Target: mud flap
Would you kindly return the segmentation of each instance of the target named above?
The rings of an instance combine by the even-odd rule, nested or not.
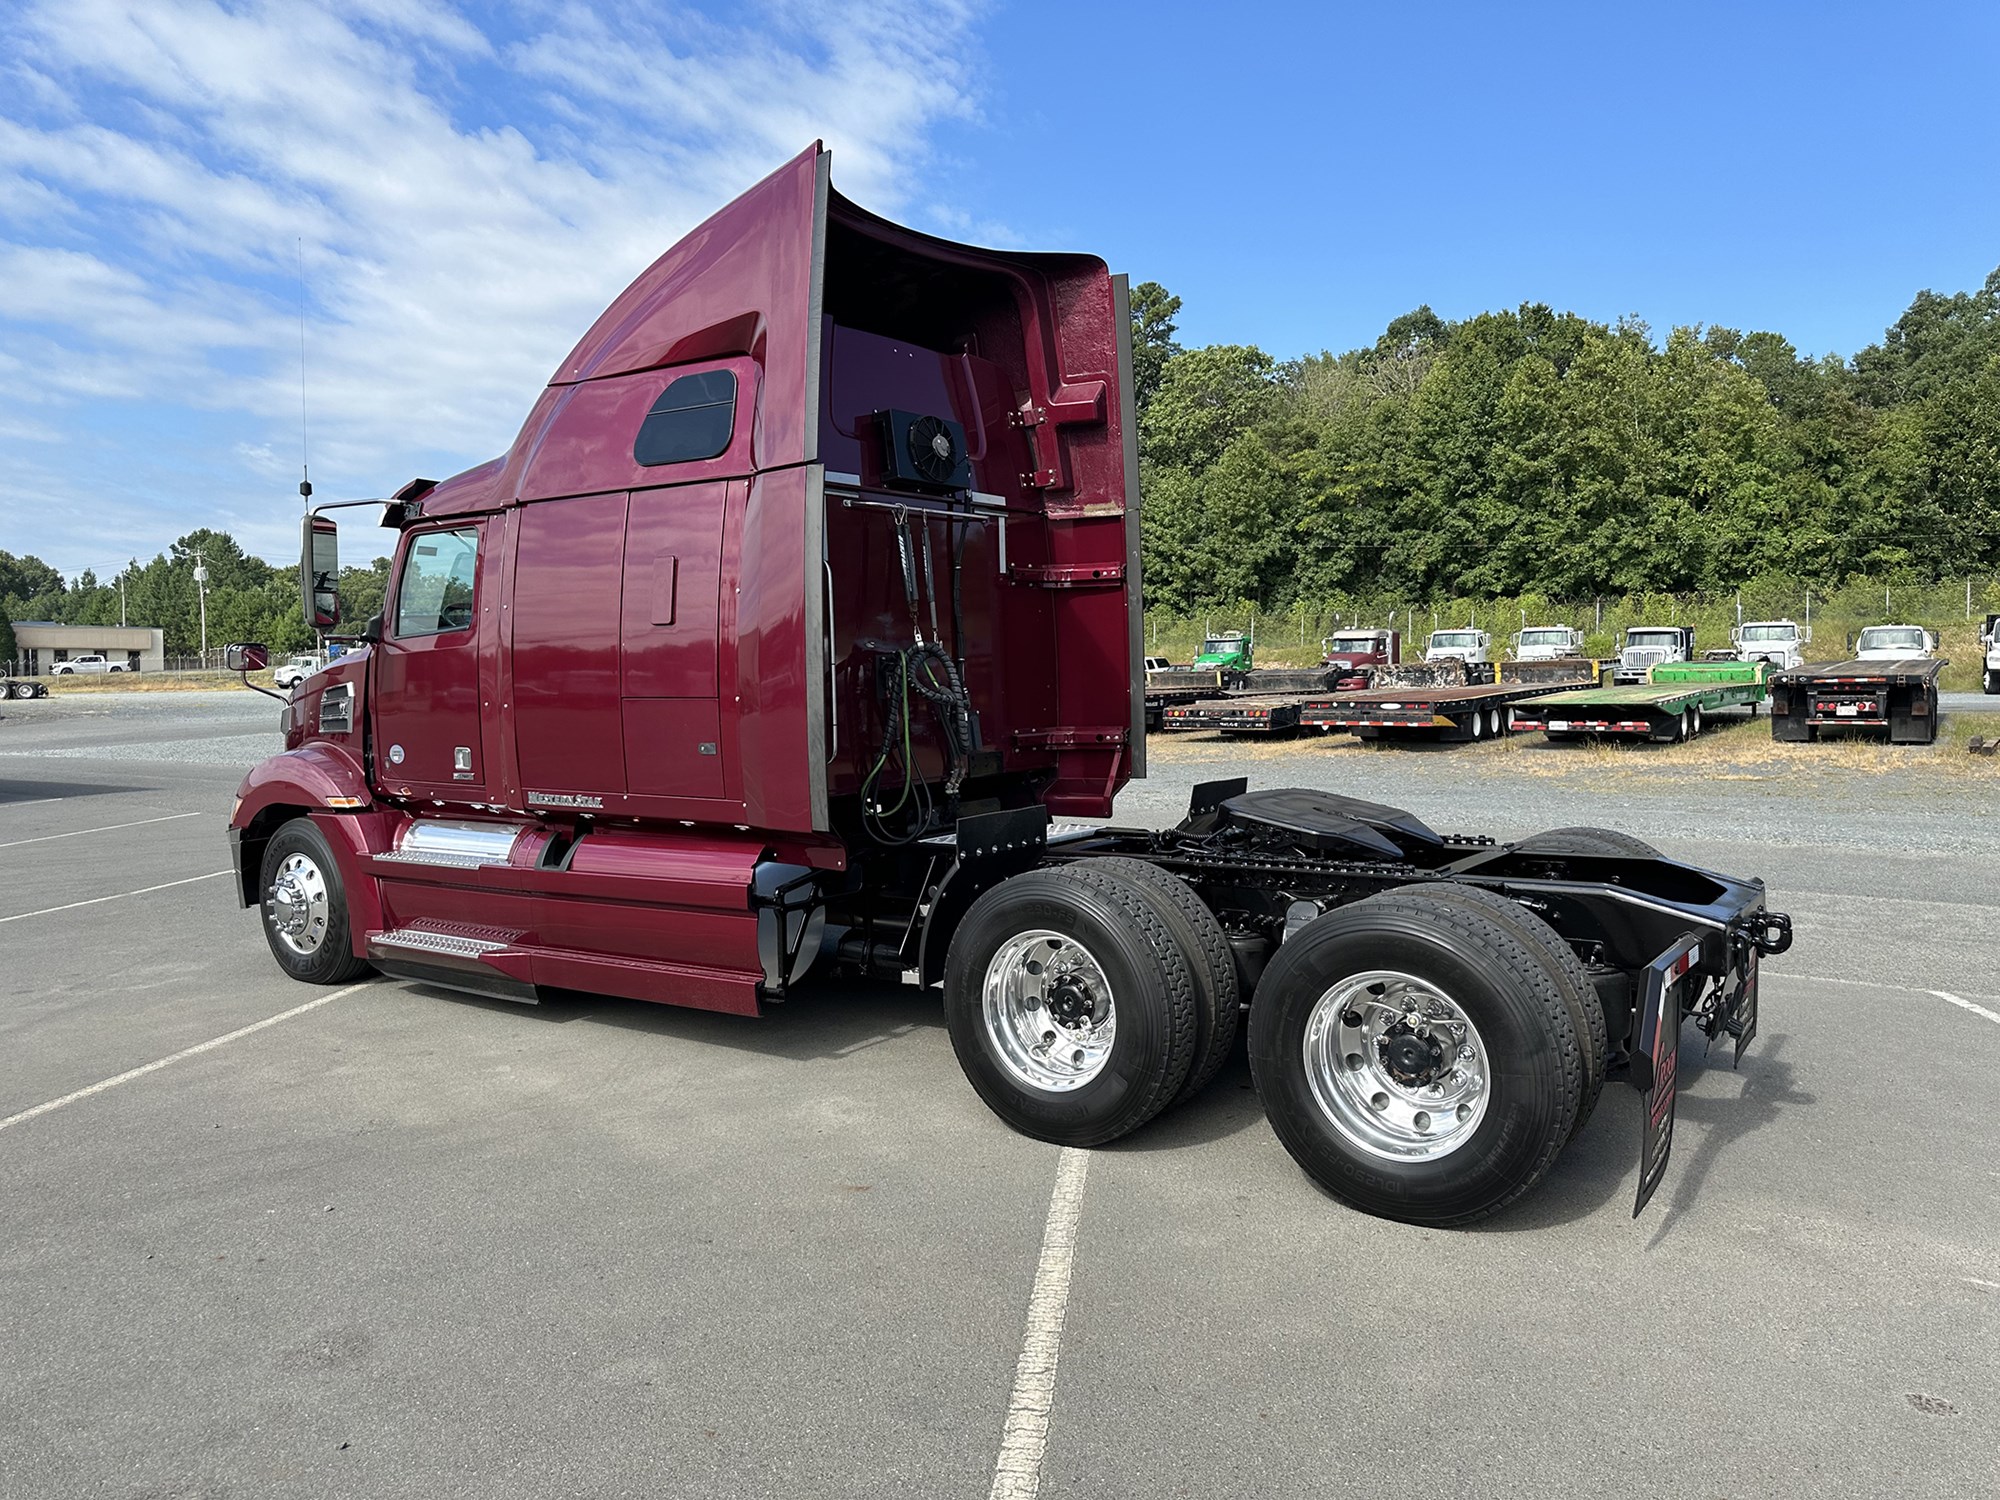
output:
[[[1680,994],[1700,953],[1700,940],[1690,933],[1653,961],[1646,970],[1638,1042],[1632,1059],[1631,1082],[1642,1091],[1640,1170],[1633,1214],[1635,1219],[1643,1210],[1663,1178],[1672,1147],[1677,1093],[1677,1061],[1682,1014]]]

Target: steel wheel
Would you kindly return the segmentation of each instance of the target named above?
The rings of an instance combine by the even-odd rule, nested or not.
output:
[[[1374,1156],[1399,1161],[1438,1159],[1452,1153],[1470,1138],[1484,1116],[1489,1096],[1490,1066],[1484,1044],[1465,1012],[1443,991],[1422,979],[1395,971],[1373,970],[1350,976],[1321,996],[1307,1019],[1303,1043],[1306,1076],[1316,1103],[1344,1138]]]
[[[277,939],[302,958],[316,954],[328,935],[331,905],[327,879],[317,863],[304,852],[293,852],[283,859],[266,894],[264,904],[266,917]]]
[[[1475,741],[1481,740],[1484,736],[1485,718],[1483,711],[1475,711],[1470,717],[1470,737]]]

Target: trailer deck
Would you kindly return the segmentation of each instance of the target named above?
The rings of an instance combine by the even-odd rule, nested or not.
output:
[[[1938,676],[1947,662],[1939,658],[1918,657],[1893,660],[1851,659],[1835,663],[1811,664],[1771,675],[1773,739],[1798,742],[1815,740],[1823,728],[1860,729],[1883,732],[1891,744],[1927,744],[1935,742],[1938,725]]]
[[[1747,708],[1752,715],[1768,695],[1761,667],[1747,664],[1682,662],[1652,668],[1653,680],[1645,684],[1610,685],[1557,692],[1537,699],[1530,712],[1515,711],[1509,728],[1516,732],[1543,732],[1552,741],[1562,742],[1588,737],[1635,737],[1667,743],[1698,735],[1711,715],[1724,709]]]
[[[1521,664],[1507,663],[1497,669],[1501,680],[1465,683],[1404,683],[1314,697],[1304,704],[1299,720],[1304,727],[1350,731],[1367,740],[1388,734],[1420,734],[1450,741],[1474,741],[1503,735],[1510,706],[1587,680],[1597,670],[1595,662],[1554,661]]]

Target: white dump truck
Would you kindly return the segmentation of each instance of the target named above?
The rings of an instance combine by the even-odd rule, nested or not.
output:
[[[1518,661],[1543,661],[1582,656],[1585,639],[1581,631],[1567,625],[1526,627],[1513,638],[1514,659]]]
[[[1739,660],[1746,662],[1762,662],[1777,670],[1791,670],[1803,665],[1805,647],[1812,640],[1812,628],[1787,619],[1746,623],[1733,628],[1731,636]]]
[[[1486,664],[1491,662],[1491,635],[1485,631],[1471,628],[1439,630],[1432,632],[1428,639],[1424,656],[1425,662],[1436,662],[1455,658],[1471,664]]]

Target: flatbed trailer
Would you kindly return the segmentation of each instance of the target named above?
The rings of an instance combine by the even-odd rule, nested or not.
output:
[[[26,679],[0,678],[0,701],[19,699],[44,698],[48,696],[48,688],[45,683]]]
[[[1404,683],[1314,697],[1303,706],[1300,718],[1303,727],[1350,731],[1364,739],[1379,739],[1387,735],[1435,738],[1448,742],[1470,742],[1503,736],[1512,704],[1559,690],[1597,671],[1595,663],[1559,661],[1470,668],[1471,672],[1494,671],[1501,680],[1436,684]]]
[[[1543,732],[1551,742],[1565,742],[1590,737],[1638,738],[1656,742],[1675,742],[1696,736],[1716,712],[1746,706],[1752,715],[1768,694],[1761,666],[1755,664],[1683,662],[1654,667],[1650,683],[1611,685],[1557,692],[1537,699],[1528,710],[1515,710],[1510,727],[1515,732]]]
[[[1184,668],[1154,669],[1146,673],[1144,697],[1144,727],[1149,731],[1165,730],[1168,710],[1178,707],[1185,707],[1217,696],[1225,691],[1224,674],[1219,670],[1199,670]]]
[[[1811,743],[1824,728],[1863,729],[1883,733],[1891,744],[1931,744],[1938,733],[1938,677],[1947,661],[1935,658],[1908,658],[1897,660],[1851,660],[1826,664],[1810,664],[1770,676],[1770,691],[1773,740]]]
[[[1207,698],[1194,701],[1168,704],[1163,710],[1159,727],[1161,732],[1170,734],[1181,733],[1210,732],[1216,728],[1216,716],[1228,701],[1224,698]]]
[[[1297,695],[1241,695],[1224,699],[1213,705],[1212,725],[1226,737],[1262,736],[1269,738],[1284,738],[1297,733],[1301,727],[1300,716],[1305,699]]]

